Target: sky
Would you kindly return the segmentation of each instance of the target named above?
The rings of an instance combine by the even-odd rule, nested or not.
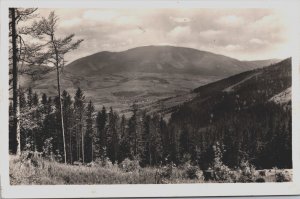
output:
[[[122,51],[139,46],[158,45],[167,45],[187,47],[203,50],[232,57],[241,60],[254,60],[274,58],[285,58],[290,56],[289,51],[293,44],[290,35],[292,30],[287,13],[281,10],[276,9],[256,8],[223,9],[209,8],[189,8],[131,9],[108,8],[94,9],[80,9],[71,8],[67,9],[38,9],[39,17],[47,17],[50,12],[54,10],[59,18],[57,32],[57,36],[62,37],[75,32],[77,39],[84,39],[84,41],[78,49],[70,53],[66,56],[68,61],[72,61],[81,57],[102,51]]]

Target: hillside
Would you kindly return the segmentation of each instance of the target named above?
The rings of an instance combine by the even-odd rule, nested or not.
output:
[[[169,121],[171,126],[180,132],[189,129],[194,133],[195,139],[199,142],[205,141],[212,144],[214,140],[219,140],[226,144],[226,142],[236,142],[238,149],[234,149],[235,153],[231,151],[230,158],[231,162],[239,161],[241,155],[241,151],[247,155],[247,159],[253,158],[252,162],[265,168],[271,167],[276,162],[283,167],[291,167],[291,95],[290,89],[291,87],[291,59],[287,59],[283,61],[265,68],[244,72],[234,76],[196,88],[190,95],[194,96],[185,103],[169,108],[169,114],[172,113]],[[269,150],[274,150],[274,146],[277,146],[274,152],[267,152]],[[282,107],[282,103],[287,104]],[[273,154],[268,156],[267,153]]]
[[[179,95],[183,95],[188,93],[193,89],[198,87],[247,70],[263,66],[270,63],[270,60],[255,62],[244,62],[221,55],[189,48],[166,46],[147,46],[130,49],[120,52],[101,52],[85,57],[79,59],[66,66],[61,74],[62,88],[73,94],[78,86],[83,89],[88,100],[92,98],[97,108],[100,109],[102,105],[115,107],[116,110],[126,113],[128,108],[133,102],[145,105],[163,99]],[[45,75],[40,79],[32,81],[28,79],[23,81],[23,87],[27,87],[31,86],[35,90],[41,93],[43,92],[51,96],[56,96],[56,75],[54,71]]]

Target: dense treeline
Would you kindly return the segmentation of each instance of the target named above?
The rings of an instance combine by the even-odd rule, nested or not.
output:
[[[159,114],[148,115],[145,111],[139,109],[137,105],[133,104],[131,117],[121,116],[111,108],[104,107],[97,112],[94,107],[92,101],[87,101],[82,90],[78,88],[73,98],[67,91],[63,91],[62,95],[63,115],[66,140],[67,162],[71,164],[78,161],[86,163],[97,160],[104,161],[108,159],[115,163],[119,163],[126,158],[139,160],[142,166],[149,166],[159,165],[171,162],[178,164],[184,163],[191,160],[193,164],[197,164],[203,169],[208,169],[214,160],[214,145],[218,142],[223,155],[223,162],[231,168],[237,168],[242,161],[248,161],[260,168],[271,168],[275,166],[281,168],[291,168],[291,114],[289,109],[283,109],[280,105],[270,102],[253,106],[245,111],[224,112],[222,119],[217,119],[217,114],[209,114],[209,121],[192,114],[192,110],[186,109],[184,113],[180,112],[174,113],[168,124]],[[30,88],[20,92],[21,122],[21,147],[22,151],[28,150],[42,152],[45,157],[59,161],[63,161],[64,154],[62,133],[60,129],[60,118],[58,97],[52,98],[43,93],[41,97]],[[209,124],[201,128],[203,120]],[[14,143],[10,141],[11,150]],[[12,120],[9,127],[12,128]]]
[[[163,142],[168,142],[166,135],[167,131],[167,125],[163,118],[158,115],[154,115],[150,116],[139,110],[135,103],[132,107],[132,116],[126,119],[124,115],[120,116],[111,107],[107,110],[105,106],[98,112],[96,112],[92,101],[86,101],[82,90],[78,88],[73,99],[67,91],[63,91],[62,95],[63,115],[66,140],[67,162],[72,164],[76,161],[89,162],[99,159],[104,160],[108,157],[113,163],[119,162],[127,158],[134,159],[139,158],[142,165],[154,165],[160,163],[166,155],[163,152]],[[21,151],[28,150],[42,152],[44,156],[58,160],[63,160],[63,143],[62,133],[60,129],[60,121],[59,102],[58,97],[52,98],[43,93],[41,97],[30,88],[25,91],[20,90],[21,124]],[[12,136],[11,136],[10,149],[15,148]],[[12,133],[13,124],[10,120],[10,136]],[[10,116],[12,112],[12,107],[10,104]]]

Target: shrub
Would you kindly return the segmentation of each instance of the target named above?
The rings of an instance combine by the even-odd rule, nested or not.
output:
[[[58,162],[62,162],[63,158],[62,154],[61,156],[59,149],[58,151],[57,149],[54,155],[54,159]]]
[[[45,139],[43,147],[43,153],[44,157],[49,159],[52,160],[52,159],[53,143],[52,145],[53,138],[51,137],[46,139]]]
[[[214,179],[219,182],[231,182],[235,181],[233,172],[225,165],[223,164],[219,164],[221,165],[214,166]]]
[[[187,178],[192,179],[199,179],[203,178],[203,173],[199,168],[198,166],[191,166],[191,165],[185,169],[184,173]]]
[[[106,157],[102,163],[103,167],[108,168],[112,168],[114,166],[111,160],[107,157]]]
[[[238,180],[240,182],[253,182],[254,180],[255,172],[255,168],[251,163],[250,165],[249,161],[243,160],[242,161],[240,164],[240,170],[241,168],[240,176]]]
[[[159,173],[159,175],[161,178],[165,178],[169,179],[172,175],[173,171],[176,167],[176,165],[171,162],[172,163],[170,163],[163,167],[162,168]]]
[[[214,154],[214,160],[212,164],[213,176],[213,180],[220,182],[233,182],[235,181],[235,177],[233,172],[229,169],[229,167],[224,164],[222,160],[222,155],[221,148],[218,142],[213,146]]]
[[[108,157],[104,158],[103,160],[99,158],[98,157],[95,161],[88,164],[86,165],[89,167],[98,166],[106,168],[111,168],[115,166],[113,164]]]
[[[191,155],[189,153],[185,153],[182,158],[181,162],[183,163],[181,164],[190,164],[191,162]]]
[[[23,151],[20,157],[21,164],[23,164],[29,167],[29,166],[38,167],[42,167],[44,166],[44,162],[41,156],[41,153],[32,151]]]
[[[130,172],[137,171],[139,169],[140,169],[139,161],[137,160],[131,160],[128,158],[124,159],[119,165],[119,168],[124,171],[126,172]]]
[[[288,172],[280,171],[281,172],[276,172],[275,175],[276,182],[289,182],[291,181],[291,177]]]
[[[266,171],[264,170],[260,171],[259,170],[259,175],[262,176],[266,176]]]

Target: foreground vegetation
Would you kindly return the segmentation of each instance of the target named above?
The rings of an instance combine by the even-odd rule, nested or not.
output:
[[[174,184],[179,183],[209,183],[222,182],[226,183],[243,182],[284,182],[291,181],[292,177],[292,170],[275,169],[267,170],[256,170],[247,165],[234,171],[230,170],[226,166],[217,162],[211,176],[209,172],[200,170],[198,166],[193,166],[188,163],[178,166],[171,164],[158,167],[149,167],[141,168],[137,161],[132,161],[128,159],[119,164],[112,164],[108,159],[104,162],[93,162],[89,164],[67,165],[37,157],[28,158],[24,155],[20,158],[14,156],[10,156],[10,183],[13,185],[20,185],[37,184],[42,185],[69,184],[165,184],[170,183]]]

